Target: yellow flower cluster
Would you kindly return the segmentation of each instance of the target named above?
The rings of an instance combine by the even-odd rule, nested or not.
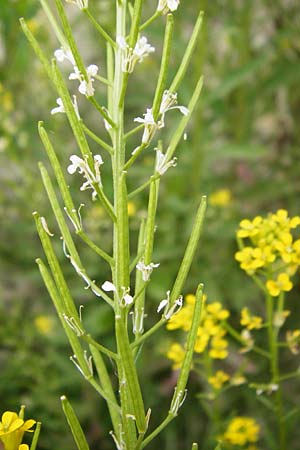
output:
[[[283,291],[287,292],[291,290],[293,286],[290,278],[296,271],[300,264],[300,239],[295,240],[291,231],[300,225],[300,216],[289,218],[286,210],[280,209],[274,214],[270,214],[265,218],[258,216],[251,221],[247,219],[242,220],[237,235],[242,247],[235,255],[236,260],[240,263],[240,267],[250,275],[254,275],[259,271],[266,279],[266,287],[271,296],[277,297]]]
[[[232,199],[231,191],[228,189],[223,188],[225,189],[220,189],[210,194],[209,198],[209,202],[211,206],[224,207],[228,206],[231,203]]]
[[[24,421],[19,413],[19,415],[14,412],[7,411],[2,414],[0,425],[0,443],[2,443],[4,447],[4,450],[29,450],[28,444],[22,444],[23,435],[25,431],[34,431],[30,428],[36,423],[34,420],[30,420]]]
[[[248,444],[252,444],[258,442],[260,428],[257,422],[253,418],[247,417],[239,416],[232,419],[228,426],[226,431],[222,437],[225,442],[238,446],[242,447]],[[256,448],[252,446],[247,448],[252,449]]]
[[[208,378],[208,381],[211,386],[218,390],[222,388],[225,383],[230,379],[230,376],[228,374],[221,370],[218,370],[214,375]]]
[[[201,323],[198,329],[196,342],[193,350],[197,353],[202,353],[207,350],[210,357],[214,359],[225,359],[228,355],[228,341],[225,339],[226,331],[221,322],[229,317],[229,311],[222,308],[221,302],[215,302],[208,304],[205,303],[206,297],[204,301],[202,313]],[[189,294],[185,298],[185,304],[179,312],[171,317],[167,324],[167,329],[171,330],[181,329],[187,333],[191,328],[195,299],[194,295]],[[174,343],[172,345],[167,353],[167,357],[174,362],[173,366],[174,370],[180,368],[184,357],[185,350],[180,344]]]
[[[172,368],[174,370],[176,370],[180,368],[183,362],[185,355],[185,350],[181,344],[177,343],[173,343],[169,349],[167,353],[166,357],[172,361],[173,361]]]
[[[251,315],[248,309],[249,308],[244,307],[241,312],[241,318],[240,322],[242,326],[246,327],[249,330],[258,329],[262,328],[263,324],[263,319],[260,317]]]
[[[288,346],[290,350],[293,354],[299,354],[300,348],[300,329],[298,329],[291,331],[287,331],[286,335],[286,339]]]

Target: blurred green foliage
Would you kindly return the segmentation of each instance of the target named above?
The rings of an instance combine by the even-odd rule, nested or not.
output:
[[[220,189],[230,190],[230,201],[211,202],[207,215],[204,235],[188,281],[189,289],[193,291],[198,281],[203,281],[210,298],[221,300],[235,318],[243,306],[250,305],[253,310],[260,310],[260,299],[254,286],[240,270],[233,256],[236,250],[235,231],[241,219],[285,207],[291,215],[299,214],[300,122],[300,47],[299,40],[300,10],[297,0],[258,0],[254,2],[235,0],[217,0],[213,1],[183,2],[176,15],[175,50],[172,56],[174,70],[184,50],[195,16],[196,2],[206,11],[202,37],[186,81],[179,94],[179,104],[187,103],[196,74],[201,66],[205,77],[205,88],[199,105],[187,132],[187,140],[181,143],[177,166],[164,177],[159,207],[157,238],[154,260],[161,263],[160,270],[154,273],[148,315],[149,322],[155,321],[155,305],[164,295],[173,280],[190,231],[196,204],[201,194],[213,194]],[[107,434],[109,424],[103,402],[98,402],[69,361],[69,351],[34,263],[41,252],[31,216],[33,210],[38,209],[45,215],[49,209],[38,175],[37,161],[46,159],[37,135],[36,124],[38,120],[45,120],[63,164],[66,168],[70,154],[76,151],[63,115],[52,120],[49,110],[55,106],[55,96],[39,64],[21,33],[18,18],[24,16],[37,37],[50,56],[58,45],[51,33],[38,1],[29,0],[1,1],[0,16],[0,206],[1,228],[0,251],[0,397],[2,409],[17,410],[21,402],[26,404],[31,416],[43,422],[39,449],[70,448],[74,446],[60,409],[59,396],[66,393],[75,406],[93,448],[109,449],[114,446]],[[157,338],[144,347],[140,365],[147,402],[153,410],[153,417],[159,416],[173,390],[175,376],[163,354],[169,338],[166,331],[161,331]],[[188,449],[192,440],[200,441],[202,449],[209,450],[212,444],[207,441],[208,420],[196,396],[203,388],[200,378],[194,373],[190,380],[188,401],[183,406],[180,419],[170,426],[156,445],[160,448]],[[128,92],[128,128],[132,128],[132,119],[142,114],[149,105],[155,80],[150,76],[158,67],[158,60],[154,57],[138,70]],[[90,298],[70,268],[65,269],[79,304],[84,303],[84,318],[93,332],[109,344],[111,319],[104,305]],[[87,63],[95,62],[105,69],[104,53],[99,55],[93,40],[98,39],[85,21],[77,15],[72,17],[78,42]],[[230,410],[247,415],[256,414],[257,419],[263,421],[264,410],[257,416],[257,404],[244,386],[240,388],[221,405],[226,415]],[[100,209],[92,206],[90,215],[83,213],[83,220],[91,235],[104,242],[108,251],[111,244],[109,224]],[[109,0],[94,0],[92,9],[109,31],[113,25],[113,9]],[[132,190],[145,181],[154,158],[150,150],[132,172]],[[106,268],[80,246],[92,277],[101,281],[106,279]],[[135,248],[139,218],[146,206],[146,194],[141,194],[133,199],[137,210],[131,220]],[[161,19],[151,25],[145,34],[160,52],[163,28]],[[286,393],[292,409],[300,389],[298,382],[290,382]],[[299,430],[292,427],[297,416],[291,420],[291,449],[297,450]],[[299,308],[295,307],[290,320],[290,328],[299,327]],[[88,114],[90,127],[95,129],[99,126],[93,113],[83,107],[82,114]],[[46,317],[50,320],[48,331],[38,322],[37,318]],[[153,2],[149,0],[145,8],[145,19],[153,10]],[[299,286],[288,295],[294,299],[299,296]],[[50,228],[57,232],[50,214],[47,218]],[[87,200],[78,192],[78,204]],[[62,250],[58,249],[60,259],[64,259]],[[266,449],[271,441],[266,436]],[[104,184],[109,181],[104,172]]]

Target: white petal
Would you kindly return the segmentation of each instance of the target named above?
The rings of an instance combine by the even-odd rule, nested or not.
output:
[[[94,155],[94,160],[99,164],[97,165],[101,165],[103,164],[103,160],[101,156],[102,155],[96,154],[98,155]]]
[[[79,92],[84,95],[87,95],[87,84],[85,80],[83,80],[80,84],[78,88]]]
[[[89,77],[94,76],[97,74],[99,69],[97,65],[93,64],[87,67],[87,73]]]
[[[133,303],[133,297],[131,295],[127,294],[125,294],[124,298],[123,296],[123,300],[124,300],[126,305],[129,305]]]
[[[187,116],[189,113],[189,109],[187,107],[183,106],[179,106],[177,107],[183,115]]]
[[[105,281],[102,286],[102,289],[107,292],[116,292],[116,288],[114,284],[108,281]]]
[[[57,61],[62,62],[63,62],[66,56],[65,53],[62,48],[61,49],[57,49],[54,53],[54,55]]]
[[[157,309],[157,311],[158,313],[168,305],[169,301],[166,299],[165,299],[161,301]]]

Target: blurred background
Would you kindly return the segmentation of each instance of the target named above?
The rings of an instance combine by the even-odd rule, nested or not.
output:
[[[262,300],[256,288],[233,260],[236,249],[235,232],[241,219],[285,208],[292,215],[299,215],[300,121],[300,7],[298,0],[237,0],[183,1],[176,14],[174,44],[170,74],[171,79],[181,59],[199,7],[206,11],[202,35],[185,81],[178,92],[179,105],[186,105],[201,70],[206,78],[201,99],[187,131],[187,139],[179,145],[177,168],[166,173],[161,184],[154,261],[162,265],[153,275],[149,291],[148,310],[149,323],[155,321],[155,308],[173,281],[190,232],[196,205],[203,193],[210,197],[203,237],[184,293],[194,292],[197,282],[204,281],[209,300],[219,300],[231,311],[232,321],[238,323],[239,310],[247,304],[259,314]],[[74,444],[61,410],[59,396],[65,394],[70,398],[87,433],[91,448],[104,450],[115,448],[108,434],[110,427],[104,402],[96,398],[69,360],[70,351],[34,262],[42,253],[32,218],[34,209],[46,216],[49,227],[59,237],[39,175],[37,161],[48,163],[37,133],[37,120],[44,120],[65,169],[70,155],[78,152],[64,115],[50,116],[50,110],[56,106],[56,94],[21,31],[18,19],[23,16],[49,57],[59,45],[52,33],[38,0],[2,0],[0,10],[0,212],[1,221],[0,256],[0,410],[18,410],[20,404],[27,404],[27,415],[43,422],[39,450],[72,449]],[[178,417],[149,448],[188,449],[194,439],[206,450],[214,448],[210,435],[209,421],[197,394],[205,392],[206,385],[199,375],[191,374],[189,396]],[[164,354],[173,336],[164,329],[145,346],[139,365],[146,401],[153,411],[153,417],[160,417],[172,395],[176,376]],[[127,95],[128,129],[132,127],[133,118],[141,115],[151,103],[159,64],[164,23],[161,17],[144,32],[157,52],[136,69]],[[60,242],[57,238],[57,250],[73,293],[79,304],[84,304],[84,322],[94,335],[110,346],[112,318],[106,306],[82,289],[82,283],[65,261]],[[70,4],[68,8],[78,44],[87,64],[96,63],[105,74],[104,51],[97,35],[77,9]],[[77,189],[79,180],[74,178],[74,197],[77,204],[84,202],[83,217],[85,228],[91,238],[103,243],[109,252],[111,244],[110,222],[101,207],[89,202],[88,196]],[[256,418],[263,423],[265,411],[257,412],[257,402],[243,386],[221,398],[221,409]],[[91,11],[113,35],[114,13],[111,0],[91,0]],[[133,190],[148,178],[153,166],[153,152],[148,152],[131,171],[130,186]],[[145,192],[133,198],[130,209],[133,250],[135,246],[140,218],[146,207],[147,197]],[[91,277],[101,282],[109,277],[106,266],[78,243]],[[80,98],[80,113],[95,132],[103,132],[96,113]],[[288,296],[294,304],[289,327],[299,328],[299,281]],[[286,400],[293,406],[299,393],[299,383],[289,383]],[[299,418],[296,414],[291,423],[291,449],[297,450],[300,434],[293,426]],[[167,136],[180,118],[176,111],[169,113]],[[153,13],[156,1],[147,0],[144,11],[145,19]],[[104,182],[110,196],[110,174],[104,170]],[[268,436],[263,436],[261,448],[268,449]],[[253,376],[259,376],[258,367],[252,367]],[[296,368],[300,360],[296,355],[292,362]],[[104,92],[97,91],[100,102]],[[239,364],[233,360],[227,364]]]

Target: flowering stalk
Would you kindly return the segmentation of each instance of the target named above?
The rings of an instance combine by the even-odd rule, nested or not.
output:
[[[45,12],[62,47],[56,51],[51,64],[25,22],[21,20],[22,28],[57,92],[57,105],[50,114],[65,113],[81,155],[71,155],[67,170],[70,176],[82,176],[83,182],[80,191],[92,191],[92,199],[102,205],[111,221],[113,240],[113,247],[111,255],[95,244],[85,232],[79,208],[75,207],[64,172],[43,123],[39,122],[39,133],[52,167],[62,199],[57,196],[54,182],[43,164],[39,164],[42,178],[62,240],[65,257],[91,294],[104,300],[114,313],[116,353],[97,342],[85,328],[81,315],[68,287],[52,244],[53,233],[49,230],[46,219],[34,213],[37,228],[50,270],[42,260],[38,259],[37,264],[73,351],[71,359],[79,371],[107,403],[113,427],[111,435],[118,450],[140,450],[156,437],[176,415],[186,396],[186,387],[201,314],[203,285],[198,285],[191,329],[188,334],[185,358],[168,414],[159,427],[147,435],[151,411],[145,407],[140,379],[135,362],[136,353],[139,346],[182,308],[182,291],[193,260],[201,233],[206,206],[206,196],[202,197],[189,240],[172,289],[164,288],[167,293],[157,310],[161,317],[153,327],[147,330],[144,321],[147,304],[147,289],[153,270],[159,270],[159,263],[152,261],[155,245],[155,225],[161,179],[168,170],[176,167],[177,159],[174,154],[201,93],[202,81],[200,76],[187,107],[177,105],[177,91],[183,79],[201,29],[202,11],[199,15],[185,54],[170,89],[166,87],[174,25],[173,13],[179,6],[179,0],[159,1],[156,12],[145,24],[140,23],[144,0],[134,0],[131,15],[131,24],[128,30],[130,4],[125,0],[116,0],[116,40],[112,39],[90,12],[88,0],[70,0],[98,31],[106,46],[107,54],[107,76],[98,75],[99,67],[95,64],[86,65],[78,49],[62,0],[54,0],[61,25],[57,21],[46,0],[42,1]],[[135,119],[140,125],[130,131],[125,130],[126,98],[127,87],[137,65],[156,50],[140,32],[154,20],[167,12],[161,64],[152,104],[143,116]],[[155,148],[155,165],[149,179],[135,189],[135,195],[149,186],[147,218],[141,222],[137,255],[130,255],[130,233],[128,217],[128,179],[131,175],[131,168],[140,154],[147,149],[165,124],[167,112],[176,108],[183,116],[164,153],[162,139]],[[65,61],[73,67],[68,79],[79,82],[78,91],[98,112],[108,135],[105,140],[89,129],[81,116],[76,96],[71,94],[60,68],[60,63]],[[90,278],[77,250],[69,224],[88,247],[108,264],[112,278],[99,285]],[[113,197],[109,199],[100,174],[104,163],[100,153],[92,154],[87,136],[103,149],[111,159],[113,187]],[[78,449],[87,450],[88,445],[75,413],[64,395],[62,405]],[[117,370],[119,396],[115,393],[107,368],[106,357],[114,359]],[[107,93],[105,106],[97,101],[97,82],[103,82]],[[128,147],[129,137],[142,131],[141,142],[135,150]],[[129,314],[133,314],[133,340],[130,329]],[[131,274],[135,268],[135,284],[133,290]]]

